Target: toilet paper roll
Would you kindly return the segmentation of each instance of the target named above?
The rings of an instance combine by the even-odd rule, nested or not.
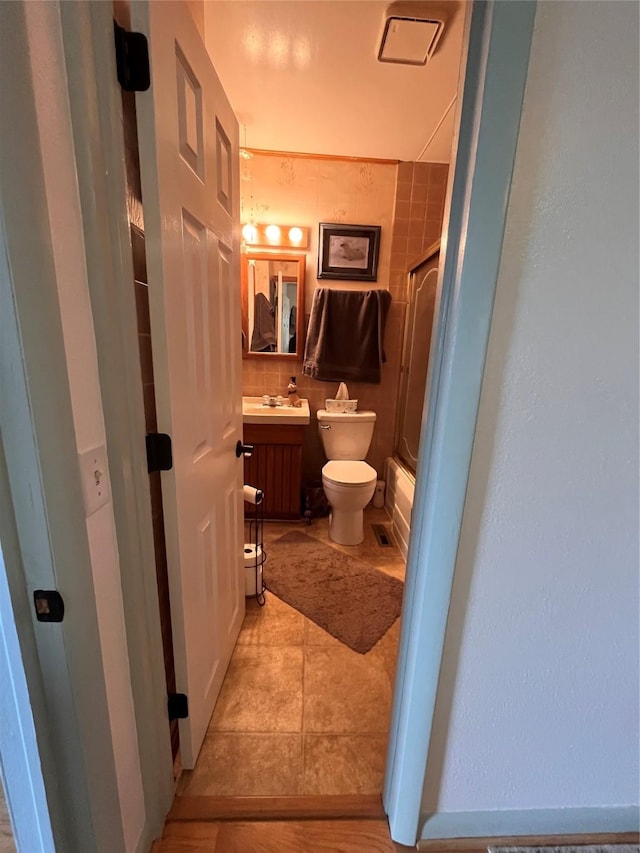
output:
[[[252,487],[248,485],[243,485],[243,493],[244,501],[256,505],[260,504],[264,498],[264,494],[262,490]]]
[[[246,543],[244,547],[245,587],[245,597],[260,595],[264,592],[263,573],[263,565],[265,557],[261,545]]]
[[[264,561],[264,555],[261,543],[256,546],[254,543],[245,543],[244,548],[244,562],[245,568],[255,568],[257,564],[261,565]]]

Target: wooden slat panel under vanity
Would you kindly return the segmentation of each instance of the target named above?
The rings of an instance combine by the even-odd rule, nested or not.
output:
[[[243,432],[244,442],[255,446],[252,456],[244,460],[244,483],[260,489],[265,493],[264,510],[266,518],[290,520],[299,519],[301,515],[300,498],[302,475],[302,449],[303,427],[297,425],[245,424]],[[249,517],[253,510],[248,504],[245,508]]]

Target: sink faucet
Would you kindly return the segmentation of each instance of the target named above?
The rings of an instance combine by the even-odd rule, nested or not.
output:
[[[271,407],[283,406],[283,397],[280,395],[277,396],[273,395],[263,395],[263,405]]]

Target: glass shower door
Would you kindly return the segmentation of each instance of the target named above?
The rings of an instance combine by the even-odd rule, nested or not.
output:
[[[433,247],[433,252],[410,272],[409,291],[401,372],[401,380],[396,437],[396,454],[406,467],[415,475],[416,470],[423,408],[435,307],[439,259],[439,243]]]

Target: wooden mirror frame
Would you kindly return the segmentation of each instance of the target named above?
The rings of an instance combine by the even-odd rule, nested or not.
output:
[[[242,319],[243,343],[243,358],[289,359],[302,359],[304,352],[304,341],[306,329],[304,306],[306,254],[249,251],[241,254]],[[297,287],[297,306],[296,353],[269,352],[250,352],[248,297],[248,264],[249,260],[283,261],[298,264]]]

